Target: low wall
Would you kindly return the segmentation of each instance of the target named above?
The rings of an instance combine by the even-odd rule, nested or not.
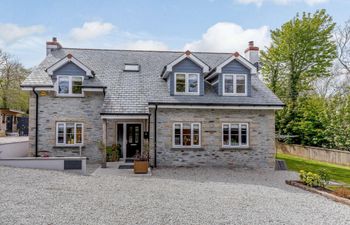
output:
[[[25,141],[21,142],[17,142],[7,143],[0,144],[0,159],[3,158],[25,157],[28,156],[29,150],[29,141]]]
[[[0,159],[0,166],[9,166],[21,168],[47,169],[50,170],[81,170],[81,172],[84,176],[86,173],[86,157],[23,157],[21,158],[12,158]]]
[[[310,159],[320,161],[346,166],[350,166],[350,151],[345,151],[323,148],[313,147],[298,145],[287,144],[281,143],[276,141],[276,149],[278,153],[283,153],[302,157],[308,159]]]

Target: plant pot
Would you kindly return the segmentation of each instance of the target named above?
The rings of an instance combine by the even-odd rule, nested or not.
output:
[[[134,160],[134,173],[137,174],[147,174],[148,172],[148,161],[144,160]]]
[[[101,164],[101,168],[107,168],[107,163],[106,162],[102,162]]]
[[[114,162],[117,160],[117,152],[112,152],[111,157],[111,161]]]

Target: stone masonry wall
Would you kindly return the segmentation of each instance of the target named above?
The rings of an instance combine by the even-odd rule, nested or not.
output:
[[[274,169],[274,160],[275,148],[274,141],[275,121],[274,110],[258,110],[196,109],[158,109],[157,114],[157,166],[213,166],[236,167],[243,167],[259,169]],[[172,136],[173,132],[172,128],[174,122],[201,122],[201,143],[202,145],[200,149],[172,148]],[[222,123],[227,123],[241,122],[245,122],[249,123],[249,143],[250,145],[248,149],[222,149]],[[154,110],[152,110],[151,123],[151,154],[152,158],[151,163],[154,164],[154,151],[153,147],[154,139],[153,130]]]
[[[38,151],[48,151],[50,156],[79,156],[79,147],[60,147],[56,146],[56,122],[80,122],[84,123],[84,134],[83,139],[84,145],[82,155],[88,157],[90,162],[96,162],[101,160],[101,153],[98,148],[99,141],[102,141],[102,121],[100,117],[104,96],[103,93],[87,92],[84,98],[66,97],[55,97],[53,93],[50,93],[46,96],[39,96],[39,124],[38,147]],[[29,137],[31,154],[34,154],[35,148],[35,95],[31,93],[29,104]]]

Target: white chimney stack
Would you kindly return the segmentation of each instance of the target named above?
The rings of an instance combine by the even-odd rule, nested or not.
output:
[[[52,41],[47,41],[46,44],[46,55],[48,55],[54,50],[62,48],[61,44],[58,42],[56,37],[54,37],[53,36]]]
[[[256,66],[258,66],[259,60],[259,47],[254,46],[254,41],[249,41],[248,46],[248,47],[245,51],[245,56],[250,62]]]

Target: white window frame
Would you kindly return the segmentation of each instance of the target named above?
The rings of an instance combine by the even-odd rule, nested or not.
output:
[[[249,128],[249,123],[243,123],[233,122],[231,123],[222,123],[222,130],[221,128],[222,134],[222,147],[225,148],[249,148],[249,139],[250,135]],[[239,125],[239,144],[237,145],[231,145],[231,126],[232,124]],[[247,129],[247,143],[243,145],[242,146],[241,139],[241,129],[242,125],[246,125]],[[229,126],[229,144],[227,145],[224,144],[224,126],[227,125]]]
[[[177,72],[179,73],[174,73],[174,94],[177,95],[199,95],[200,93],[200,74],[198,73],[189,73]],[[176,88],[177,76],[177,75],[181,75],[184,74],[185,76],[185,92],[177,92]],[[197,76],[197,80],[198,84],[197,92],[189,92],[189,76],[191,75],[195,75]]]
[[[56,86],[57,96],[68,97],[82,97],[84,96],[84,92],[82,87],[82,93],[80,94],[76,94],[72,93],[72,84],[73,86],[72,78],[74,77],[78,77],[82,79],[82,84],[84,80],[84,76],[65,75],[57,75],[57,84]],[[63,93],[59,93],[59,84],[60,78],[67,78],[68,76],[69,82],[69,92],[67,94]]]
[[[222,89],[224,97],[225,96],[247,96],[248,87],[247,86],[247,74],[223,74],[223,85]],[[237,93],[237,86],[236,84],[237,76],[244,76],[245,78],[245,93]],[[225,77],[227,76],[233,76],[233,93],[227,92],[225,92]]]
[[[172,138],[173,148],[200,148],[201,146],[201,123],[193,122],[195,123],[190,122],[176,122],[174,123],[173,124],[173,129],[172,134],[173,132]],[[188,123],[191,124],[191,145],[187,146],[183,145],[183,124],[186,123],[184,124]],[[198,125],[199,129],[199,143],[198,145],[194,145],[193,142],[193,129],[194,125]],[[180,145],[175,145],[175,127],[176,125],[180,125]]]
[[[82,146],[84,143],[84,124],[81,122],[56,122],[56,146]],[[73,123],[74,125],[74,144],[66,144],[66,124],[68,123]],[[81,143],[76,143],[76,130],[77,124],[80,124],[82,127],[82,138]],[[60,124],[63,124],[64,130],[64,132],[63,143],[58,143],[58,128]]]

